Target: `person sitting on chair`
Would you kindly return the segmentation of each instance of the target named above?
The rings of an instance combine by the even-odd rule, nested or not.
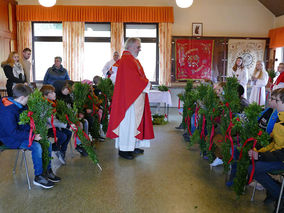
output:
[[[32,158],[34,166],[34,171],[35,177],[33,183],[44,188],[51,188],[54,186],[54,182],[58,182],[62,179],[56,176],[55,176],[51,168],[50,161],[48,165],[47,174],[43,174],[42,155],[42,149],[40,143],[38,142],[41,138],[40,134],[36,134],[32,145],[28,148],[29,142],[29,137],[30,127],[28,124],[22,125],[18,125],[19,119],[19,115],[26,109],[25,106],[27,104],[28,98],[31,92],[32,92],[31,88],[23,84],[17,84],[13,89],[13,97],[4,97],[0,102],[0,139],[6,147],[13,149],[24,149],[31,150]],[[51,153],[51,145],[48,152]]]
[[[280,186],[268,173],[273,171],[280,170],[284,170],[284,162],[283,164],[284,158],[284,88],[280,89],[276,98],[276,104],[277,104],[276,108],[278,112],[279,121],[275,123],[271,136],[273,137],[273,140],[268,146],[264,147],[257,151],[255,150],[250,150],[248,154],[252,158],[256,161],[255,166],[254,179],[260,183],[265,189],[266,187],[268,197],[266,199],[271,199],[277,201],[280,191]],[[284,201],[281,201],[280,212],[284,211]],[[249,169],[249,175],[252,170],[252,165],[250,165],[248,171]]]

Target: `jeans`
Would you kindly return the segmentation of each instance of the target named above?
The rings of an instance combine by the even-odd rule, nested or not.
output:
[[[42,150],[41,146],[39,142],[33,141],[33,142],[31,146],[32,147],[28,147],[29,143],[29,140],[24,140],[21,144],[19,148],[24,149],[30,150],[32,155],[32,159],[34,167],[34,172],[35,176],[40,175],[42,175],[43,171],[42,158]],[[51,158],[51,146],[49,146],[49,155]],[[51,162],[49,161],[48,168],[47,167],[48,171],[51,167]]]
[[[72,134],[73,133],[69,130],[65,128],[60,128],[62,129],[56,128],[56,136],[58,140],[57,139],[57,144],[53,145],[54,152],[56,150],[60,151],[63,155],[64,157],[65,155],[69,141],[70,141]],[[51,127],[48,131],[48,136],[54,137],[53,130]]]
[[[275,200],[277,200],[279,196],[280,190],[280,186],[279,182],[275,181],[268,173],[273,171],[280,170],[284,170],[284,163],[280,161],[257,161],[256,160],[255,165],[254,179],[258,181],[267,191]],[[252,170],[252,165],[250,165],[248,169],[249,174],[249,176]]]

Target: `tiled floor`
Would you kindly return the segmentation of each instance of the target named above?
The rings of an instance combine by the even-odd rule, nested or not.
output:
[[[198,148],[194,147],[188,150],[182,136],[182,131],[175,129],[181,118],[177,113],[177,109],[170,109],[170,123],[163,126],[155,126],[155,138],[150,149],[146,149],[144,154],[131,161],[119,158],[114,147],[114,142],[110,140],[98,144],[97,151],[103,171],[102,172],[87,158],[80,157],[77,152],[73,151],[75,157],[71,158],[70,149],[67,155],[67,166],[61,166],[55,156],[53,163],[56,172],[63,180],[54,187],[48,191],[32,185],[32,191],[28,190],[25,176],[24,167],[13,176],[12,170],[16,154],[16,151],[5,151],[0,154],[0,213],[22,213],[26,212],[63,213],[91,212],[106,213],[110,212],[117,213],[145,213],[204,213],[251,213],[272,212],[273,207],[263,205],[262,201],[265,196],[264,192],[258,191],[255,197],[255,202],[250,202],[251,189],[237,201],[234,192],[225,186],[225,177],[222,173],[222,167],[216,168],[211,172],[207,161],[200,158]],[[29,154],[30,177],[33,177],[32,161]]]

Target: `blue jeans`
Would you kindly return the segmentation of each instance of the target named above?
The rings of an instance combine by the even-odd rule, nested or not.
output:
[[[258,181],[268,192],[275,200],[277,200],[279,196],[280,190],[280,184],[276,181],[269,175],[266,173],[278,170],[284,170],[284,163],[280,161],[257,161],[256,160],[255,165],[254,179]],[[250,165],[248,169],[249,175],[250,175],[252,169],[252,165]]]
[[[42,150],[41,146],[39,142],[33,141],[33,142],[31,146],[32,147],[28,147],[29,142],[30,141],[26,140],[22,142],[19,148],[30,150],[32,155],[32,159],[34,167],[34,172],[35,176],[40,175],[42,175],[43,171],[42,158]],[[47,167],[48,171],[51,167],[51,162],[49,161],[48,168]],[[49,156],[51,156],[51,146],[49,146]]]
[[[72,134],[73,133],[69,130],[65,128],[60,128],[62,129],[56,128],[56,137],[58,138],[57,142],[58,143],[54,145],[55,149],[55,150],[53,151],[58,150],[65,156],[65,155],[67,148],[68,144],[70,141]],[[53,130],[51,127],[48,131],[48,135],[52,137],[54,137]]]

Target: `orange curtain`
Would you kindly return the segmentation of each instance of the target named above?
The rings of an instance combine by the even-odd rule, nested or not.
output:
[[[172,28],[172,24],[170,23],[160,23],[159,26],[159,84],[162,85],[170,86],[171,78],[171,40]]]
[[[56,6],[49,8],[44,7],[37,5],[17,5],[17,21],[56,21],[91,22],[136,22],[151,23],[174,22],[173,7],[136,7],[132,6],[130,7],[108,6]]]
[[[279,28],[273,29],[269,31],[270,44],[270,48],[273,48],[284,47],[284,27]]]
[[[83,22],[63,22],[62,27],[63,25],[63,62],[64,66],[68,71],[71,80],[78,81],[84,80],[82,78],[83,74],[84,54],[84,37],[85,23]]]
[[[123,50],[124,42],[124,27],[123,23],[111,23],[111,51],[112,55],[116,50],[118,52],[121,57],[121,55]]]
[[[22,50],[25,48],[30,48],[32,51],[32,30],[31,23],[30,21],[26,22],[24,21],[22,22],[17,22],[17,47],[19,55],[21,56]],[[28,81],[28,82],[32,82],[33,80],[32,76],[32,72],[30,72],[30,76],[26,76]]]

